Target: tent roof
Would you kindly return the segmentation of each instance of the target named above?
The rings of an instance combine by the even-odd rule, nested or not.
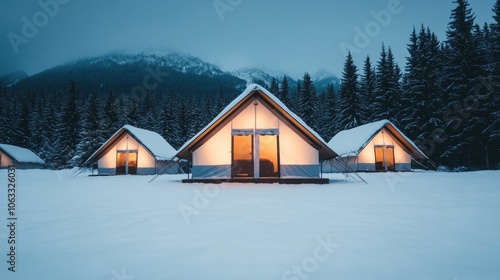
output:
[[[329,141],[328,145],[333,149],[338,152],[341,157],[352,156],[357,156],[365,147],[382,129],[386,128],[391,134],[394,137],[408,150],[415,159],[428,159],[426,155],[417,147],[415,143],[405,136],[393,123],[388,120],[382,120],[380,121],[374,122],[363,125],[347,130],[342,131],[338,133]]]
[[[17,162],[22,163],[28,163],[45,164],[45,162],[37,155],[35,153],[28,149],[12,145],[6,144],[0,144],[0,150],[1,150],[11,158]]]
[[[115,143],[116,140],[126,133],[127,133],[131,136],[137,141],[154,157],[158,160],[168,160],[174,158],[176,151],[162,136],[157,133],[148,130],[142,129],[130,125],[126,125],[121,128],[114,134],[91,156],[87,159],[86,163],[94,160],[98,157],[111,146]]]
[[[237,97],[218,114],[212,121],[193,137],[188,141],[178,150],[177,157],[187,159],[191,159],[191,155],[190,151],[192,147],[196,145],[213,130],[227,119],[243,104],[252,98],[259,97],[268,102],[277,112],[294,126],[307,138],[318,146],[321,160],[333,158],[337,155],[319,135],[312,129],[299,117],[283,104],[279,99],[264,88],[256,84],[252,84],[247,87],[245,91]]]

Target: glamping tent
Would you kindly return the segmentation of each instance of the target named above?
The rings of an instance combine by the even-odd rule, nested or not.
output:
[[[426,155],[392,123],[387,120],[382,120],[340,132],[332,138],[328,144],[330,147],[339,153],[339,158],[344,164],[336,164],[333,162],[323,164],[323,171],[328,172],[367,171],[407,171],[411,170],[412,158],[418,160],[424,160],[428,159]]]
[[[134,175],[167,174],[173,174],[178,172],[178,166],[173,160],[176,151],[163,137],[154,132],[134,127],[129,125],[126,125],[121,128],[94,153],[85,163],[93,163],[97,161],[98,175],[121,175],[130,174]]]
[[[247,87],[247,89],[230,104],[211,122],[178,150],[176,157],[192,161],[192,179],[184,182],[209,182],[214,179],[220,181],[287,182],[294,178],[294,182],[299,182],[298,178],[302,178],[304,182],[314,182],[325,183],[320,178],[320,161],[334,158],[336,154],[322,138],[293,113],[276,97],[260,86],[254,84]],[[310,180],[315,177],[319,180]]]
[[[18,169],[37,169],[42,167],[45,163],[42,159],[29,149],[24,148],[12,145],[4,144],[0,144],[0,168],[6,168],[9,166],[14,166]]]

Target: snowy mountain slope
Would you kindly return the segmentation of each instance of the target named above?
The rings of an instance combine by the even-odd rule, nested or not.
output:
[[[21,80],[29,76],[26,73],[22,71],[18,71],[13,73],[5,75],[0,77],[0,82],[4,87],[8,87],[12,86],[16,84]]]
[[[156,65],[171,68],[179,72],[200,75],[205,75],[211,77],[217,75],[222,75],[226,73],[220,69],[220,68],[212,64],[206,62],[197,57],[187,54],[176,52],[169,50],[144,50],[146,51],[130,52],[117,52],[102,56],[77,60],[74,64],[86,63],[91,64],[95,64],[104,62],[113,63],[120,65],[142,64],[149,65]]]
[[[500,256],[500,203],[500,171],[452,173],[427,172],[362,174],[369,184],[344,179],[343,175],[328,175],[335,181],[329,185],[317,185],[183,184],[179,182],[185,175],[162,176],[152,183],[147,183],[153,176],[128,176],[90,177],[83,173],[73,178],[73,171],[18,170],[18,185],[17,273],[8,272],[5,260],[0,267],[0,279],[71,279],[75,280],[146,279],[355,279],[411,279],[449,280],[462,279],[492,280],[500,278],[498,263]],[[2,226],[0,230],[0,251],[6,260],[8,227]],[[0,220],[6,221],[7,208],[6,199],[0,201]],[[7,170],[0,170],[0,179],[6,179]],[[0,188],[0,197],[6,198],[6,188]]]
[[[135,52],[120,52],[92,58],[85,58],[49,69],[21,80],[14,88],[20,90],[32,89],[37,90],[42,88],[47,92],[66,91],[70,80],[75,80],[78,89],[84,92],[108,92],[129,93],[136,89],[148,90],[167,93],[167,92],[180,93],[187,96],[197,96],[205,94],[217,94],[221,88],[224,93],[230,96],[240,91],[245,85],[245,81],[233,76],[214,65],[193,56],[170,51],[149,51]]]
[[[237,70],[231,72],[231,74],[247,82],[247,85],[254,83],[260,83],[264,82],[265,84],[261,86],[269,87],[272,81],[273,77],[273,76],[262,70],[254,67],[244,67]]]

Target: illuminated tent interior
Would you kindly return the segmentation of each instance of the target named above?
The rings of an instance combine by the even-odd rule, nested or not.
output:
[[[323,163],[323,172],[369,171],[410,171],[412,167],[412,158],[419,161],[428,160],[427,156],[391,122],[387,120],[382,120],[339,132],[327,144],[338,152],[339,158],[344,164],[334,164],[334,162],[327,162]]]
[[[98,175],[124,175],[128,174],[135,175],[168,174],[176,174],[178,171],[178,166],[174,160],[176,150],[161,136],[154,132],[134,127],[129,125],[126,125],[121,128],[94,153],[85,163],[93,163],[97,162]]]
[[[328,147],[327,143],[279,100],[265,89],[258,85],[252,84],[220,113],[215,119],[178,150],[176,157],[192,161],[192,179],[226,178],[224,179],[245,178],[259,179],[270,178],[320,178],[320,162],[335,157],[336,153]]]
[[[10,166],[14,166],[18,169],[38,169],[42,167],[45,163],[40,157],[33,152],[31,150],[13,145],[5,144],[0,144],[0,168],[7,168]]]

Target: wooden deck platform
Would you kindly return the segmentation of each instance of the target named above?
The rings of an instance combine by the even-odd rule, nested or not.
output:
[[[186,179],[182,180],[182,183],[205,183],[209,184],[232,183],[243,183],[264,184],[270,184],[274,183],[285,184],[329,184],[329,178],[261,178],[257,179],[253,178],[228,178],[226,179]]]

